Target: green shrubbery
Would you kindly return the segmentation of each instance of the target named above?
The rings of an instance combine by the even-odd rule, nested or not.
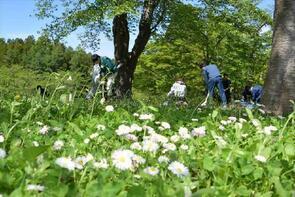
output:
[[[294,191],[294,159],[295,155],[294,138],[294,113],[285,118],[268,116],[256,110],[251,111],[240,108],[230,110],[210,109],[194,109],[194,105],[184,108],[150,106],[138,101],[114,101],[100,104],[98,95],[95,100],[86,101],[80,93],[78,79],[73,74],[52,75],[45,81],[50,81],[50,96],[43,98],[37,95],[23,95],[21,89],[15,88],[21,96],[16,98],[2,94],[0,98],[0,194],[16,196],[131,196],[181,196],[193,194],[193,196],[291,196]]]

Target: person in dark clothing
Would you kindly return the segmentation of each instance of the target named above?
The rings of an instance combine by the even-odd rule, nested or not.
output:
[[[207,64],[207,62],[205,60],[203,63],[199,64],[199,66],[202,70],[203,77],[208,90],[209,98],[213,99],[214,89],[216,87],[218,87],[219,91],[220,98],[222,102],[222,106],[225,107],[227,103],[223,85],[222,82],[222,78],[220,74],[220,72],[218,68],[215,64]],[[204,104],[205,106],[205,103]]]
[[[246,87],[245,85],[245,88],[243,92],[243,100],[246,102],[250,102],[251,100],[256,103],[259,103],[260,102],[263,91],[263,90],[262,86],[258,85],[256,85],[252,87],[251,87],[247,85]]]
[[[39,84],[36,88],[39,93],[42,97],[45,96],[49,96],[49,94],[46,90],[45,88],[44,88],[40,85]]]
[[[250,90],[251,88],[251,86],[247,85],[246,85],[244,89],[242,94],[243,98],[243,101],[246,102],[250,102],[252,97],[252,94]]]
[[[226,97],[227,103],[230,103],[231,99],[231,90],[230,92],[231,83],[230,79],[229,79],[227,74],[224,74],[223,77],[222,81]]]

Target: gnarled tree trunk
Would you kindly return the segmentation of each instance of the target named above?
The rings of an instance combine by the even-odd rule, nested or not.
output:
[[[295,0],[276,0],[275,5],[275,11],[274,16],[275,24],[274,29],[272,51],[270,63],[268,72],[267,77],[265,83],[265,87],[264,94],[262,100],[266,107],[266,111],[270,112],[277,115],[285,115],[291,112],[293,109],[292,105],[290,101],[295,99]]]
[[[115,56],[116,62],[122,65],[119,69],[117,78],[116,83],[116,96],[120,98],[125,97],[130,97],[132,93],[132,83],[137,63],[140,56],[149,40],[151,36],[152,32],[160,22],[156,22],[155,26],[153,26],[153,16],[154,12],[160,1],[161,0],[145,0],[144,3],[143,12],[141,16],[139,27],[139,32],[138,34],[131,52],[128,52],[129,44],[129,30],[128,25],[127,14],[123,14],[116,16],[113,21],[113,30],[114,40]]]

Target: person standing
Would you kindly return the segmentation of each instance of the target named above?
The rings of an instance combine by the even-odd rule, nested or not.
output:
[[[207,64],[204,62],[200,64],[199,65],[199,66],[202,70],[203,77],[208,90],[209,98],[212,99],[213,97],[214,92],[214,88],[217,86],[219,90],[220,99],[221,99],[223,108],[224,107],[226,107],[227,102],[222,81],[222,78],[220,72],[218,68],[215,64]]]
[[[231,89],[230,91],[231,85],[231,80],[229,79],[227,74],[225,73],[223,76],[222,82],[223,84],[224,89],[227,102],[227,104],[229,104],[231,100]]]

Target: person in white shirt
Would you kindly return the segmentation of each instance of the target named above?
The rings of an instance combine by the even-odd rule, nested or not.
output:
[[[96,54],[95,54],[91,57],[93,62],[92,79],[92,85],[91,89],[88,93],[86,97],[86,99],[91,99],[95,94],[100,84],[100,78],[102,77],[101,72],[101,68],[100,63],[101,65],[100,56]]]
[[[172,97],[173,98],[177,101],[176,104],[185,105],[187,105],[186,98],[185,99],[186,95],[186,91],[187,92],[185,83],[184,82],[182,79],[178,79],[172,86],[168,94],[167,95],[168,97]]]

